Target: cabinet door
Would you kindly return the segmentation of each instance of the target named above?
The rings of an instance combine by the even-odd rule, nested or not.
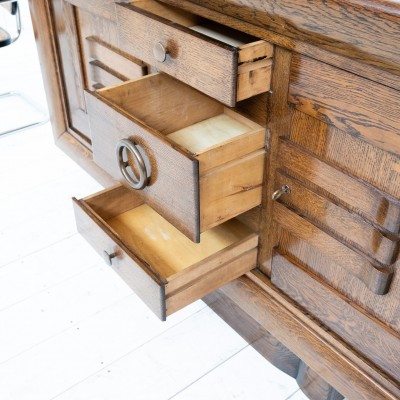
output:
[[[69,131],[73,136],[90,145],[90,133],[89,124],[86,111],[86,105],[84,95],[84,89],[86,85],[86,79],[82,61],[82,55],[80,41],[77,8],[65,0],[55,0],[53,3],[58,41],[61,61],[65,95],[67,102],[67,109]]]
[[[392,377],[398,377],[398,365],[400,322],[400,277],[399,270],[400,208],[400,118],[396,111],[400,98],[400,92],[390,87],[307,57],[275,49],[276,68],[281,68],[280,79],[272,78],[273,96],[271,100],[272,115],[269,124],[271,139],[266,201],[263,221],[266,228],[260,234],[259,268],[270,277],[273,283],[307,312]]]
[[[68,130],[77,139],[91,149],[91,137],[86,103],[84,93],[85,89],[92,89],[114,84],[141,76],[146,73],[146,68],[143,63],[119,50],[119,39],[117,30],[114,0],[101,1],[56,0],[52,1],[55,18],[55,27],[57,34],[60,60],[62,68],[61,72],[64,85],[68,119]]]

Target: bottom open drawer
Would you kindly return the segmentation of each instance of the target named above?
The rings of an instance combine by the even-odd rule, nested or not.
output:
[[[165,320],[167,316],[215,290],[252,269],[256,266],[258,236],[245,225],[236,219],[230,220],[201,234],[201,243],[195,244],[147,205],[137,196],[123,186],[117,186],[80,200],[73,199],[78,230],[85,238],[104,258],[160,319]]]

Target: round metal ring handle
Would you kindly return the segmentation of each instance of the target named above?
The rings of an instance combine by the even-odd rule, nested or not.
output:
[[[148,177],[146,166],[142,156],[135,144],[135,143],[128,139],[122,139],[117,143],[116,152],[119,168],[123,176],[127,182],[132,188],[136,190],[140,190],[146,187],[148,183],[149,175]],[[127,169],[129,166],[128,162],[123,160],[123,151],[124,149],[132,155],[135,161],[139,175],[139,178],[136,177],[133,171],[128,173]]]
[[[276,190],[272,195],[272,200],[277,200],[284,194],[290,194],[291,190],[291,188],[287,185],[283,185],[281,188],[281,189]]]
[[[153,50],[153,55],[156,60],[162,63],[165,62],[168,51],[164,45],[162,43],[158,42],[154,45]]]

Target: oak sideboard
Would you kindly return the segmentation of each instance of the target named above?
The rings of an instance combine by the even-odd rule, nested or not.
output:
[[[275,366],[295,378],[306,395],[313,400],[400,399],[400,281],[399,266],[400,210],[400,2],[392,0],[225,0],[152,0],[124,1],[102,0],[29,0],[56,144],[108,189],[83,199],[73,199],[78,230],[161,320],[200,297]]]

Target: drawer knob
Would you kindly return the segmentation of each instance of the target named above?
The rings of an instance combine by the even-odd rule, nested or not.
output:
[[[287,185],[283,185],[281,188],[281,189],[276,190],[272,195],[272,200],[277,200],[284,194],[290,194],[291,190],[289,186]]]
[[[155,44],[153,48],[153,54],[155,59],[160,62],[165,62],[168,52],[164,45],[161,45],[163,44],[159,42]]]
[[[112,264],[112,259],[116,257],[116,254],[114,253],[109,254],[108,252],[104,250],[103,253],[103,258],[107,265],[111,266]]]
[[[134,142],[128,139],[122,139],[117,143],[116,152],[118,161],[118,165],[121,172],[123,176],[127,182],[132,188],[136,190],[140,190],[146,187],[148,183],[149,177],[144,159],[137,146]],[[133,170],[129,164],[127,160],[124,160],[124,150],[130,153],[135,161],[136,167],[140,178],[138,178]],[[132,171],[127,171],[129,167]]]

